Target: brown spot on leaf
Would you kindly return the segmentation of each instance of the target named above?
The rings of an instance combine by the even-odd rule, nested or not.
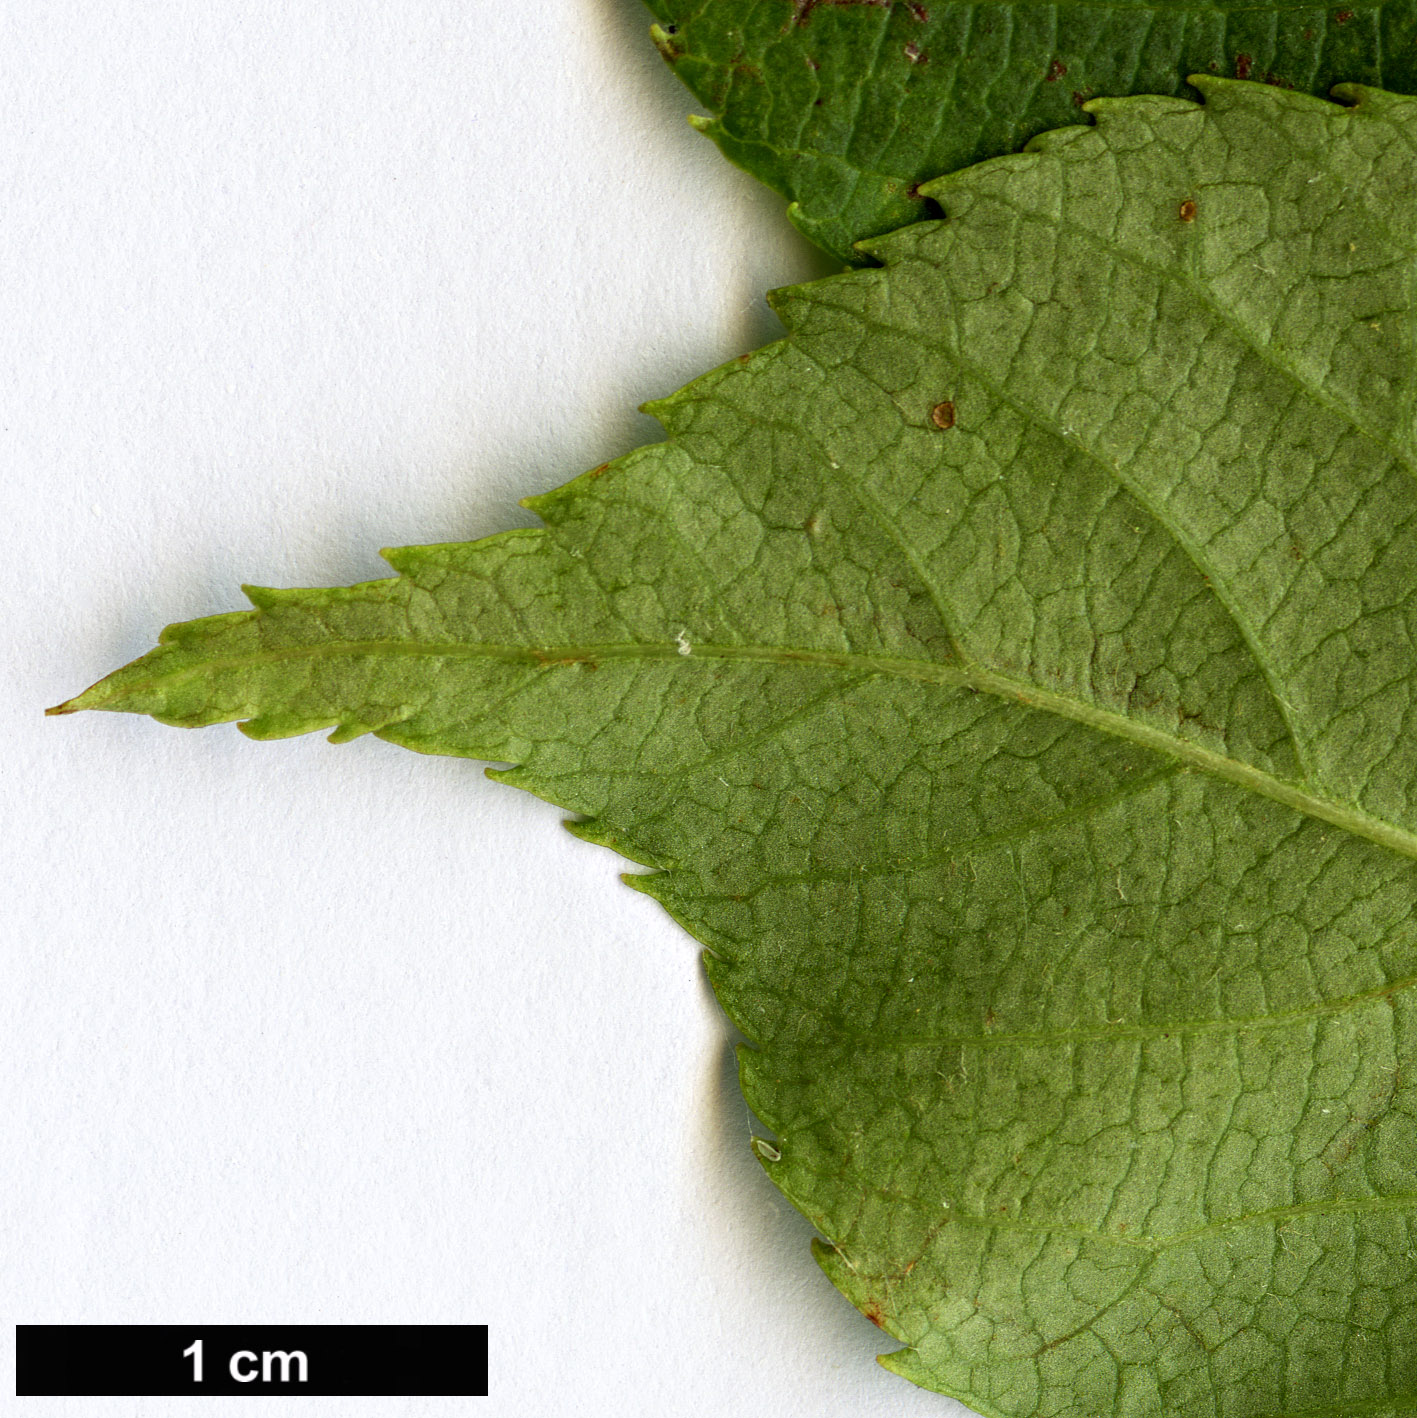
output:
[[[907,7],[913,18],[919,22],[923,23],[928,22],[929,14],[924,5],[914,2],[914,0],[909,0]]]
[[[1184,223],[1190,223],[1195,220],[1197,213],[1197,205],[1194,199],[1186,198],[1180,204],[1178,214],[1180,220]]]
[[[1050,63],[1044,81],[1050,83],[1054,82],[1067,73],[1067,67],[1061,60],[1055,57]]]
[[[751,357],[751,353],[745,353],[737,356],[737,362],[740,366],[747,365],[750,361]]]
[[[922,64],[928,62],[928,56],[913,41],[907,43],[904,47],[904,52],[909,61],[913,64]]]
[[[1340,10],[1335,13],[1334,18],[1335,23],[1339,25],[1343,25],[1349,22],[1353,17],[1353,12],[1349,10]]]
[[[1236,54],[1234,67],[1235,73],[1235,78],[1239,80],[1245,80],[1250,77],[1253,61],[1251,56],[1245,53]]]
[[[604,474],[610,467],[609,463],[605,462],[590,470],[588,476],[594,478],[598,478]]]
[[[884,1312],[880,1304],[874,1300],[868,1302],[862,1308],[862,1313],[874,1324],[879,1328],[884,1328]]]
[[[934,406],[931,412],[931,418],[936,427],[942,430],[948,430],[954,427],[956,422],[956,411],[953,402],[948,399]]]

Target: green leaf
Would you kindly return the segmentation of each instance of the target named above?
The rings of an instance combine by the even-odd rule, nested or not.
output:
[[[657,21],[653,35],[666,60],[714,118],[696,121],[729,158],[790,200],[789,216],[808,238],[850,265],[863,260],[852,244],[930,214],[918,183],[985,159],[1017,151],[1033,135],[1078,121],[1080,105],[1095,95],[1182,94],[1186,75],[1195,72],[1256,79],[1322,96],[1341,80],[1403,91],[1417,90],[1417,5],[1409,1],[1327,7],[1286,0],[1176,0],[1040,3],[1035,0],[988,0],[984,3],[901,0],[646,0]]]
[[[472,543],[388,552],[398,576],[341,590],[249,592],[255,609],[169,628],[159,648],[63,707],[138,710],[184,726],[238,719],[258,739],[321,729],[513,764],[496,775],[583,815],[572,830],[657,870],[631,878],[703,941],[718,998],[752,1043],[740,1060],[746,1098],[774,1135],[756,1144],[767,1173],[823,1234],[820,1263],[849,1298],[902,1344],[887,1366],[995,1415],[1156,1415],[1191,1418],[1417,1414],[1417,460],[1413,423],[1417,101],[1350,88],[1351,109],[1255,84],[1196,79],[1206,105],[1155,96],[1093,103],[1097,121],[929,185],[951,219],[914,225],[870,247],[884,264],[778,294],[791,335],[652,406],[669,437],[529,502],[547,524]]]

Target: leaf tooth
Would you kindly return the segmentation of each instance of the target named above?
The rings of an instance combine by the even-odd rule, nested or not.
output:
[[[1333,114],[1341,107],[1327,98],[1278,87],[1253,80],[1242,80],[1206,73],[1189,75],[1187,82],[1203,95],[1205,106],[1218,113],[1246,109],[1263,113],[1270,122],[1278,116],[1278,110],[1286,108],[1310,114],[1321,113]],[[1113,113],[1127,105],[1142,102],[1140,98],[1120,99],[1103,97],[1091,101],[1084,106],[1087,112]],[[1152,112],[1163,114],[1168,110],[1159,107]],[[1172,104],[1181,104],[1182,100],[1172,100]],[[1146,102],[1157,102],[1149,97]]]
[[[872,260],[876,265],[888,267],[915,249],[924,236],[935,229],[946,224],[951,214],[947,213],[944,218],[932,220],[924,219],[893,231],[854,243],[854,249]],[[849,273],[859,282],[865,273],[859,269]],[[925,188],[934,184],[923,184],[917,189],[922,196],[929,196]]]
[[[244,584],[240,589],[260,612],[269,612],[293,607],[306,610],[313,604],[327,605],[365,600],[372,594],[377,595],[397,585],[397,578],[383,578],[340,587],[297,588],[276,588]],[[225,620],[229,621],[229,617],[210,617],[210,621]],[[202,623],[189,622],[188,626]]]
[[[655,870],[650,872],[640,873],[620,873],[620,880],[634,890],[651,897],[663,905],[667,904],[667,896],[669,887],[668,874],[662,870]],[[622,850],[617,846],[616,851]]]
[[[564,511],[564,498],[555,495],[564,489],[559,487],[543,493],[530,495],[518,499],[518,505],[534,513],[549,525],[553,524],[559,513]]]
[[[835,1287],[867,1318],[880,1329],[895,1338],[901,1338],[896,1318],[871,1282],[871,1278],[862,1275],[842,1249],[828,1240],[814,1239],[811,1244],[813,1257]],[[912,1355],[915,1351],[907,1349],[878,1357],[882,1363],[898,1354]]]
[[[298,713],[277,711],[258,715],[239,723],[237,728],[247,737],[257,741],[267,741],[297,736],[337,727],[339,719]]]
[[[254,610],[218,614],[166,625],[158,635],[158,646],[199,647],[206,642],[235,628],[244,622],[255,622],[260,612]]]
[[[1104,145],[1113,149],[1156,142],[1158,125],[1167,121],[1188,121],[1198,127],[1205,122],[1203,105],[1192,100],[1158,95],[1142,95],[1125,97],[1104,96],[1088,100],[1081,108],[1095,120],[1091,133],[1096,141],[1099,133],[1106,134]],[[1031,144],[1019,158],[1040,156],[1047,151],[1046,145],[1036,148]],[[993,164],[981,164],[976,172],[986,172]],[[1266,85],[1256,83],[1244,87],[1269,89]],[[996,163],[1008,163],[1010,158],[1000,158]]]
[[[1094,124],[1075,124],[1049,130],[1034,137],[1025,144],[1021,151],[1028,154],[1054,154],[1076,142],[1087,138],[1094,130]]]
[[[519,505],[534,513],[549,526],[555,526],[574,513],[576,503],[587,494],[599,479],[614,468],[619,459],[599,465],[566,483],[541,493],[519,498]]]
[[[329,736],[327,741],[332,744],[343,744],[372,733],[379,733],[407,720],[416,712],[416,705],[400,705],[378,713],[345,718]]]
[[[657,24],[652,24],[649,31],[651,39],[667,63],[674,65],[683,55],[684,51],[674,42],[675,36],[671,31]]]
[[[138,711],[148,713],[154,721],[165,726],[186,729],[203,728],[231,721],[239,716],[240,711],[235,714],[214,710],[199,710],[187,714],[173,714],[162,712]],[[130,706],[118,703],[79,707],[112,708],[126,711]]]
[[[639,406],[639,411],[656,420],[671,436],[678,421],[677,414],[686,402],[684,397],[686,390],[693,388],[692,384],[683,389],[660,399],[648,401]]]
[[[527,776],[522,765],[518,764],[513,764],[507,768],[487,767],[484,771],[484,775],[490,779],[514,787],[524,788],[528,791],[534,791],[522,780]],[[495,758],[494,754],[481,755],[485,757]]]
[[[563,775],[547,773],[521,760],[532,752],[532,745],[528,740],[503,737],[500,741],[467,746],[466,756],[488,761],[509,763],[505,768],[488,767],[483,771],[488,778],[529,793],[560,808],[577,813],[593,811],[593,804],[578,796],[571,783]],[[397,729],[383,736],[399,742]]]
[[[513,543],[539,540],[545,537],[545,529],[537,527],[517,527],[468,542],[431,543],[414,546],[382,548],[380,556],[403,577],[416,582],[428,570],[455,569],[475,564],[492,554],[504,551]],[[363,583],[347,589],[364,593],[389,589],[399,585],[397,577]],[[524,549],[535,551],[534,546]]]
[[[723,998],[729,985],[729,977],[737,967],[738,962],[729,955],[710,946],[706,946],[702,955],[705,972],[711,986],[719,997]],[[725,1012],[730,1012],[729,1007],[725,1005]]]
[[[891,1372],[923,1388],[939,1391],[939,1379],[928,1364],[924,1362],[916,1349],[909,1346],[877,1356],[877,1362]],[[970,1402],[978,1402],[971,1398]]]
[[[257,610],[274,610],[284,601],[288,603],[290,596],[289,592],[282,593],[281,589],[242,583],[241,591]]]
[[[797,329],[810,304],[820,299],[821,281],[780,287],[767,292],[765,299],[770,308],[778,317],[789,332]]]
[[[860,1308],[868,1301],[869,1295],[863,1277],[840,1246],[828,1238],[814,1238],[811,1243],[811,1251],[814,1259],[832,1284],[852,1303]]]
[[[591,817],[578,819],[563,819],[562,826],[574,837],[592,844],[618,850],[615,838],[601,819]]]
[[[1133,117],[1140,118],[1149,123],[1168,115],[1194,113],[1202,106],[1192,99],[1161,94],[1135,94],[1122,96],[1104,95],[1089,100],[1082,106],[1084,112],[1101,116],[1112,122]],[[1198,77],[1213,85],[1229,85],[1270,92],[1271,86],[1243,82],[1203,75]]]
[[[427,554],[430,548],[425,545],[381,548],[379,554],[398,574],[416,578],[417,572],[428,564],[429,558]]]
[[[782,1139],[783,1123],[772,1101],[773,1080],[767,1072],[773,1065],[771,1058],[765,1051],[750,1044],[739,1043],[735,1051],[741,1091],[750,1109],[779,1139],[779,1150],[785,1152],[788,1148]]]
[[[1365,116],[1400,117],[1410,122],[1417,118],[1417,106],[1410,95],[1395,93],[1360,83],[1341,83],[1333,86],[1330,92],[1333,98],[1355,110],[1362,111]]]
[[[639,865],[656,869],[656,873],[661,873],[668,864],[648,854],[597,818],[565,819],[563,825],[572,835],[583,841],[615,851],[619,855]],[[621,875],[632,886],[644,877],[639,872]]]
[[[821,1268],[833,1285],[845,1295],[848,1286],[860,1285],[851,1266],[837,1245],[822,1236],[812,1236],[811,1241],[811,1257]]]

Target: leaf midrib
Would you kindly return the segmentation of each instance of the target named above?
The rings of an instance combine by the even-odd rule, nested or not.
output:
[[[176,671],[122,684],[117,693],[88,700],[92,690],[47,712],[66,713],[89,708],[120,709],[122,697],[215,672],[294,660],[370,654],[447,659],[479,659],[552,666],[595,663],[605,660],[742,661],[839,670],[983,692],[1056,715],[1181,761],[1190,767],[1417,861],[1417,834],[1363,812],[1357,805],[1327,798],[1256,767],[1125,716],[980,666],[964,667],[943,662],[773,646],[692,644],[687,655],[677,642],[645,642],[592,645],[534,646],[386,640],[325,642],[208,659]]]

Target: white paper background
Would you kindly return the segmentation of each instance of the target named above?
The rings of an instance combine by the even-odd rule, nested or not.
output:
[[[827,268],[787,227],[780,206],[683,123],[692,103],[655,54],[638,0],[362,0],[194,5],[188,0],[5,0],[0,6],[1,512],[7,540],[1,801],[5,854],[4,1307],[10,1321],[66,1323],[482,1322],[492,1327],[488,1400],[305,1400],[304,1414],[644,1414],[901,1415],[963,1412],[878,1369],[871,1357],[889,1343],[834,1292],[808,1256],[809,1230],[750,1157],[726,1024],[704,983],[695,945],[653,903],[618,884],[620,861],[561,832],[557,810],[484,779],[475,764],[415,756],[370,739],[335,750],[316,737],[255,746],[229,726],[187,734],[124,715],[43,720],[40,711],[147,648],[164,622],[241,607],[238,584],[337,584],[385,574],[378,546],[468,538],[531,521],[514,503],[659,433],[634,407],[778,333],[762,292]],[[166,1415],[194,1411],[179,1400],[9,1400],[20,1414]],[[207,1400],[202,1414],[275,1412],[280,1400]]]

